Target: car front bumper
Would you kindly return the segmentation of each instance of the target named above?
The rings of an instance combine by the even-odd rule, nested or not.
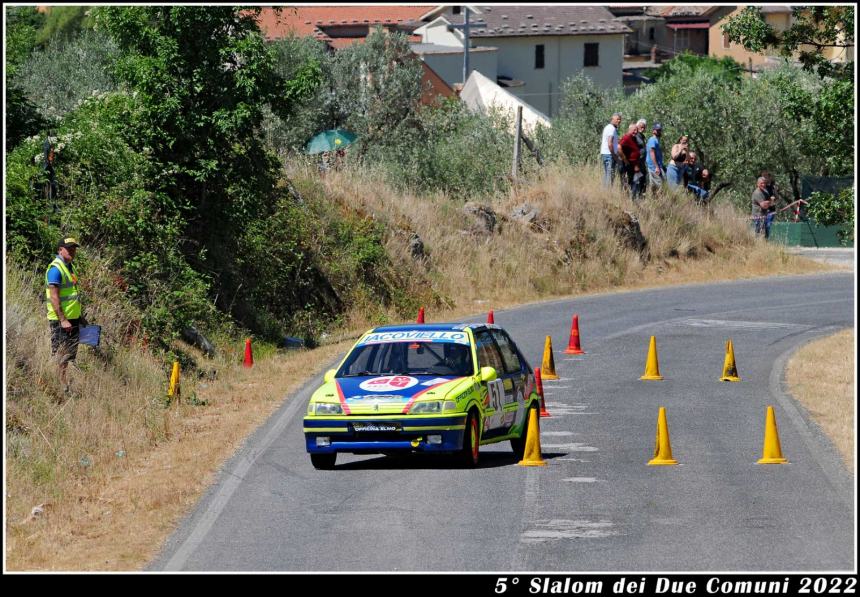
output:
[[[312,453],[376,453],[394,451],[425,452],[454,452],[462,449],[463,436],[467,414],[460,413],[452,415],[414,416],[310,416],[303,418],[307,452]],[[330,445],[317,445],[318,438],[328,438]],[[440,443],[429,443],[428,439],[431,435],[440,437]]]

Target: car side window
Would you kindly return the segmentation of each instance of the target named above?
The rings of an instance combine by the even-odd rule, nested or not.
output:
[[[492,337],[488,331],[477,332],[475,337],[478,360],[479,367],[494,367],[499,375],[504,372],[504,365],[502,357],[496,344]]]
[[[514,345],[506,333],[500,330],[492,330],[492,334],[500,350],[504,364],[506,373],[511,374],[520,373],[523,368]]]

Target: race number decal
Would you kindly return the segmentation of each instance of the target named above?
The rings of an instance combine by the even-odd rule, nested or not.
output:
[[[374,378],[363,382],[358,386],[363,390],[374,392],[394,392],[412,387],[418,383],[418,379],[410,376],[386,376]]]
[[[498,411],[502,409],[505,394],[504,389],[503,381],[497,379],[487,383],[489,394],[489,399],[490,407],[495,409]]]

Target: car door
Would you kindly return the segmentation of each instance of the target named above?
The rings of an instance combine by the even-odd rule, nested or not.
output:
[[[476,350],[479,370],[483,367],[493,367],[497,373],[497,379],[485,383],[486,389],[484,404],[483,437],[486,438],[504,434],[505,426],[505,411],[504,406],[506,402],[505,387],[505,372],[503,359],[498,346],[488,330],[483,330],[475,333]]]
[[[521,421],[525,414],[525,403],[527,399],[526,392],[529,379],[527,366],[521,359],[516,346],[505,331],[500,329],[492,329],[491,333],[500,350],[505,370],[503,377],[506,395],[503,407],[505,411],[503,427],[507,430]]]

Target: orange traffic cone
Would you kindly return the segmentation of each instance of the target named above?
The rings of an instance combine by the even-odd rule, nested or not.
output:
[[[247,337],[245,345],[245,353],[243,365],[246,368],[251,368],[253,365],[253,357],[251,345],[251,339]]]
[[[179,397],[181,395],[180,380],[180,367],[178,361],[174,361],[170,378],[168,392],[168,397],[171,398],[175,396]]]
[[[658,412],[657,433],[655,443],[655,456],[646,464],[650,466],[659,465],[675,465],[679,463],[673,457],[670,442],[666,417],[665,408],[661,406]]]
[[[526,446],[523,459],[517,464],[520,466],[546,466],[546,462],[542,459],[540,441],[539,418],[531,407],[528,411],[529,420],[527,426]]]
[[[491,309],[488,314],[487,323],[489,324],[493,324],[495,323],[494,318],[494,313],[492,309]]]
[[[730,338],[726,343],[726,351],[724,363],[723,374],[719,381],[728,381],[737,382],[742,380],[739,377],[735,361],[732,341]]]
[[[655,336],[651,336],[649,347],[649,351],[647,356],[645,372],[639,379],[642,380],[662,380],[663,378],[660,373],[657,353],[656,340]]]
[[[420,307],[419,310],[417,319],[416,323],[420,323],[421,324],[425,323],[425,312],[424,307]]]
[[[559,376],[556,374],[552,350],[551,337],[546,335],[545,348],[542,363],[541,370],[542,378],[550,380],[558,380]]]
[[[580,343],[580,339],[578,318],[578,314],[574,314],[572,322],[568,347],[564,352],[567,354],[584,354],[584,352],[581,348]]]
[[[757,464],[781,464],[788,463],[787,459],[783,458],[775,417],[773,406],[768,406],[766,413],[766,422],[763,446],[763,457],[757,461]]]
[[[534,374],[537,390],[540,397],[540,417],[551,417],[550,413],[547,411],[545,401],[544,393],[542,383],[541,372],[540,368],[536,367],[534,369]]]

